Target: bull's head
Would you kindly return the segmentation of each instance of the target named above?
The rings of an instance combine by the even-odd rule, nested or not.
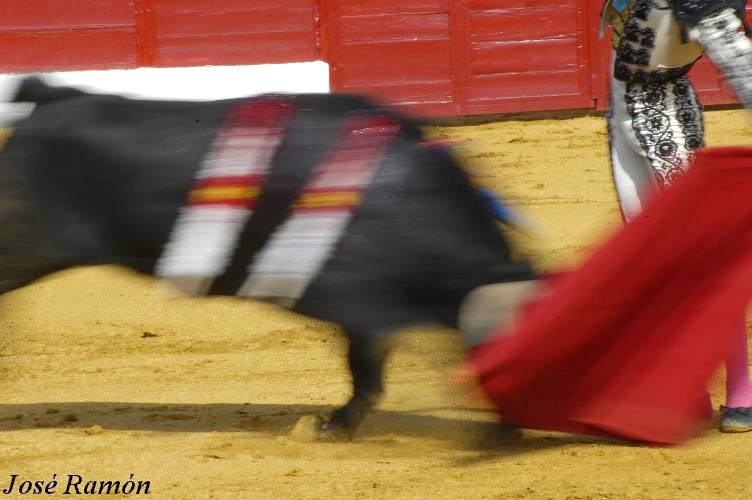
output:
[[[539,287],[536,281],[530,280],[486,285],[475,289],[467,296],[460,310],[459,321],[459,328],[463,333],[468,344],[472,347],[482,342],[494,331],[502,331],[514,322],[524,304],[536,293]]]

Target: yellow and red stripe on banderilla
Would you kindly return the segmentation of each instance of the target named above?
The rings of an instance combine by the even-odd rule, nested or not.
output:
[[[258,175],[252,178],[240,176],[214,177],[199,180],[189,194],[189,205],[230,205],[240,208],[255,209],[259,197],[262,191],[261,184],[263,180]],[[293,209],[314,210],[324,210],[339,209],[354,210],[359,204],[362,197],[362,190],[353,188],[351,189],[325,189],[305,190],[294,204]]]
[[[317,189],[304,191],[294,205],[294,209],[309,210],[354,210],[360,203],[362,196],[362,191],[359,189]]]
[[[190,205],[227,205],[250,210],[254,209],[262,190],[261,186],[263,181],[260,175],[252,176],[235,176],[213,177],[198,180],[196,184],[189,194],[188,201]]]

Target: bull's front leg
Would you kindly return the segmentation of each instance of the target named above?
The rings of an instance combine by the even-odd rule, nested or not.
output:
[[[322,423],[321,432],[324,438],[329,436],[336,440],[350,440],[353,435],[370,410],[377,404],[383,393],[383,374],[385,361],[389,351],[388,343],[385,336],[370,334],[364,335],[348,335],[349,341],[348,362],[352,378],[353,394],[350,400],[343,406],[334,411],[327,422]]]
[[[349,340],[348,363],[352,378],[353,394],[347,403],[334,411],[327,417],[301,420],[293,431],[292,438],[308,441],[330,441],[341,442],[351,440],[358,427],[383,394],[383,376],[385,361],[390,349],[387,336],[376,335],[372,332],[367,334],[356,334],[346,331]]]

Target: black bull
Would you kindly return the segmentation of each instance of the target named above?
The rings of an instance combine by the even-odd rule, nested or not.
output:
[[[389,332],[410,324],[432,322],[456,327],[460,306],[471,291],[483,285],[531,279],[529,265],[514,261],[486,203],[446,151],[425,146],[420,130],[409,121],[357,97],[342,95],[289,95],[295,110],[274,158],[259,204],[249,224],[257,229],[239,245],[258,250],[284,218],[313,167],[323,158],[344,120],[354,112],[378,113],[397,121],[401,129],[383,158],[356,212],[327,261],[293,309],[298,312],[341,325],[349,342],[348,360],[353,382],[353,397],[321,424],[320,433],[336,437],[349,436],[382,393],[382,371],[387,349],[385,339]],[[74,89],[49,87],[37,79],[27,79],[20,87],[15,100],[37,103],[32,114],[16,124],[0,158],[0,294],[16,289],[50,272],[77,265],[118,264],[152,274],[204,157],[227,112],[240,101],[188,102],[135,101],[120,97],[87,94]]]

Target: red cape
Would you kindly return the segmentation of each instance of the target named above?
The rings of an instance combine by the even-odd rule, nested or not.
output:
[[[552,283],[551,293],[540,299],[515,326],[474,349],[470,360],[486,393],[499,409],[504,421],[521,427],[610,436],[663,444],[677,443],[692,437],[712,413],[705,385],[724,358],[752,291],[752,148],[703,149],[691,170],[648,206],[639,219],[620,231],[579,268]]]

